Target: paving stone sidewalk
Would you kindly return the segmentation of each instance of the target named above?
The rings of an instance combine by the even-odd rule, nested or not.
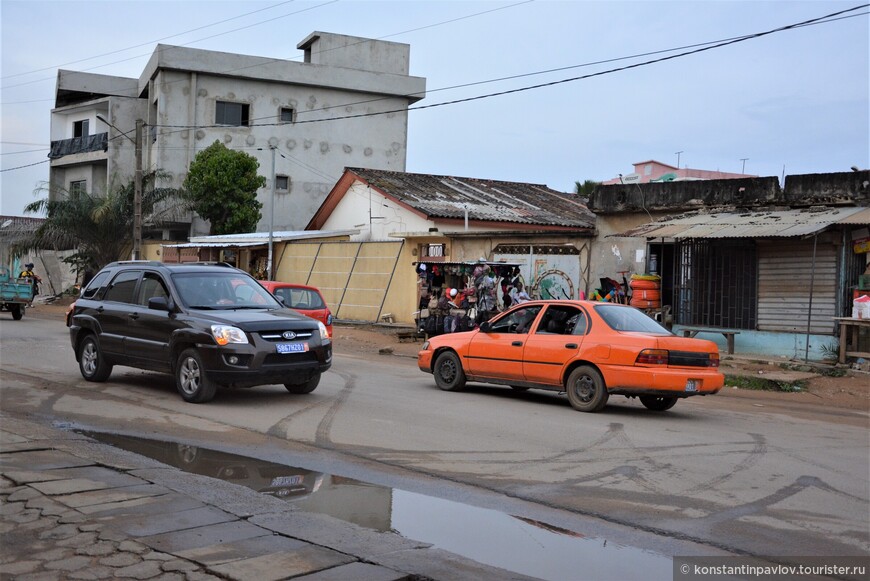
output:
[[[529,579],[511,572],[491,567],[395,534],[377,532],[319,514],[306,513],[281,500],[219,480],[186,473],[153,460],[94,441],[86,437],[0,412],[0,580],[37,581],[104,579],[178,581],[232,580],[247,581],[298,579],[305,581],[372,581],[462,579],[496,580]]]

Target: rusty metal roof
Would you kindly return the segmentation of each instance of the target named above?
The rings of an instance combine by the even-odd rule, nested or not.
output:
[[[768,211],[724,212],[709,212],[686,214],[642,225],[612,236],[685,239],[690,238],[753,238],[776,237],[798,237],[816,233],[836,224],[870,224],[870,209],[858,207],[814,207],[814,208]]]
[[[544,185],[380,170],[355,168],[346,169],[383,193],[423,213],[429,218],[464,219],[467,207],[469,220],[592,229],[595,225],[595,216],[577,196],[553,190]]]

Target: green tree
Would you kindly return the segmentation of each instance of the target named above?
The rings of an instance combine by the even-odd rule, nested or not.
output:
[[[134,194],[135,188],[132,182],[111,190],[105,196],[80,192],[63,194],[59,199],[52,200],[47,197],[28,204],[23,210],[27,213],[46,214],[46,219],[36,231],[18,240],[13,246],[13,252],[18,255],[38,249],[61,250],[76,249],[76,253],[64,260],[79,272],[88,269],[98,269],[112,261],[128,256],[132,245]],[[152,172],[143,176],[142,212],[151,224],[159,224],[163,218],[171,218],[178,208],[177,190],[170,188],[158,188],[153,185],[168,178],[161,172]]]
[[[576,180],[575,185],[575,193],[584,198],[588,200],[594,190],[601,182],[586,179],[582,183]]]
[[[240,151],[231,150],[216,140],[211,146],[199,152],[191,164],[184,182],[184,195],[189,208],[211,223],[210,234],[229,234],[250,232],[254,231],[261,217],[260,209],[264,206],[257,200],[256,191],[265,185],[266,178],[257,174],[259,163],[254,157]]]

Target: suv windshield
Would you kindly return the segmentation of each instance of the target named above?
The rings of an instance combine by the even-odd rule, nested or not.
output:
[[[172,278],[182,301],[188,308],[201,309],[271,308],[282,308],[279,303],[253,279],[239,274],[231,273],[199,272],[197,273],[181,273],[173,274]]]

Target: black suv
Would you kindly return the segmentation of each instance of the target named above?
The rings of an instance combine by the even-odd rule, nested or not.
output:
[[[289,310],[248,274],[231,266],[218,263],[172,264],[150,261],[124,261],[109,264],[92,279],[75,303],[70,320],[70,339],[82,374],[86,380],[99,382],[107,380],[115,364],[174,374],[179,394],[188,402],[198,403],[212,400],[219,386],[244,387],[281,383],[292,393],[309,393],[317,387],[321,374],[331,367],[332,347],[326,327],[320,322]]]

